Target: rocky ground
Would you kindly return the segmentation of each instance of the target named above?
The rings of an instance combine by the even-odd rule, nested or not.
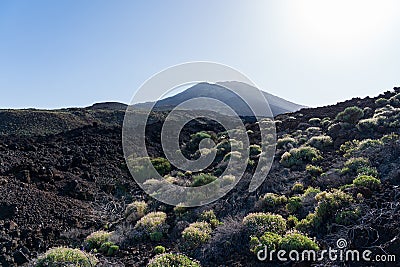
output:
[[[331,106],[313,109],[304,109],[296,113],[280,115],[276,118],[278,140],[288,135],[294,137],[299,130],[306,132],[312,125],[309,119],[330,117],[330,124],[319,126],[321,133],[332,137],[333,145],[322,150],[323,158],[318,164],[325,174],[317,178],[309,174],[303,166],[286,168],[279,162],[282,154],[291,148],[279,148],[270,173],[262,186],[255,193],[248,193],[245,184],[240,185],[221,199],[207,206],[189,210],[191,214],[183,218],[178,216],[171,206],[164,205],[150,198],[136,184],[129,174],[123,155],[121,141],[121,115],[107,111],[115,117],[112,123],[106,123],[106,114],[95,116],[63,132],[60,125],[53,126],[56,131],[43,135],[20,133],[14,129],[23,128],[23,124],[14,126],[12,132],[3,129],[0,139],[0,266],[28,266],[33,264],[33,260],[50,248],[57,246],[81,247],[86,235],[101,229],[121,233],[127,226],[124,217],[125,206],[135,200],[143,200],[147,202],[151,210],[162,210],[168,214],[169,231],[165,237],[156,242],[148,240],[125,243],[115,255],[109,257],[99,254],[100,266],[145,266],[154,255],[153,248],[157,245],[163,245],[170,252],[182,252],[180,233],[201,211],[213,209],[219,220],[224,223],[213,231],[212,238],[200,247],[190,252],[189,256],[200,261],[203,266],[263,266],[249,250],[248,238],[242,228],[241,219],[251,212],[261,211],[257,204],[260,197],[269,192],[292,195],[292,187],[296,182],[326,190],[348,184],[355,178],[348,175],[342,175],[338,172],[347,160],[339,150],[341,145],[350,140],[377,139],[392,133],[400,134],[400,128],[394,124],[390,127],[379,127],[372,131],[365,131],[342,124],[334,125],[336,115],[347,107],[356,106],[365,110],[364,119],[371,118],[379,107],[375,102],[378,98],[391,98],[397,94],[393,90],[376,98],[354,99]],[[353,248],[369,248],[377,253],[395,254],[400,258],[400,187],[400,142],[395,140],[383,146],[362,152],[362,156],[368,158],[379,174],[382,186],[373,191],[366,188],[361,190],[364,200],[360,203],[361,215],[349,225],[333,223],[323,231],[309,233],[323,248],[334,244],[338,238],[345,237]],[[306,206],[296,215],[301,219],[315,208]],[[156,156],[161,156],[159,146],[153,139],[148,142],[156,148],[151,152]],[[289,213],[283,208],[273,211],[287,217]],[[193,125],[188,131],[197,132],[206,129]],[[345,190],[356,197],[360,191],[350,188]],[[248,123],[247,128],[256,131],[255,123]],[[252,174],[250,170],[245,175],[244,184]],[[333,266],[337,263],[325,262],[322,264]]]

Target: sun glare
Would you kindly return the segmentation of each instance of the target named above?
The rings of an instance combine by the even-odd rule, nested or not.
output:
[[[367,0],[337,0],[333,1],[315,0],[305,0],[301,1],[290,1],[290,15],[291,27],[299,39],[306,45],[310,45],[327,48],[346,49],[354,49],[362,44],[367,45],[380,40],[381,36],[390,34],[391,26],[394,19],[395,19],[399,4],[396,0],[383,0],[379,1]]]

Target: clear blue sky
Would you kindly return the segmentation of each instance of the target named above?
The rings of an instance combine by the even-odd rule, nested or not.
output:
[[[229,65],[243,72],[264,90],[297,103],[313,106],[331,104],[356,96],[376,95],[400,83],[400,5],[394,0],[371,1],[367,0],[342,0],[328,1],[314,0],[292,1],[287,0],[265,1],[206,0],[198,1],[135,1],[21,0],[15,1],[0,1],[0,108],[53,108],[90,105],[95,102],[106,101],[129,102],[135,90],[152,75],[169,66],[189,61],[213,61]]]

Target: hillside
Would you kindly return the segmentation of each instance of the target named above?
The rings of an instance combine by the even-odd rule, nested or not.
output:
[[[252,241],[266,242],[265,232],[274,232],[277,247],[284,247],[284,240],[291,240],[293,231],[301,231],[304,245],[335,248],[338,238],[345,238],[352,249],[370,249],[375,254],[400,255],[400,202],[400,87],[374,98],[356,99],[321,108],[308,108],[292,113],[278,115],[275,119],[277,131],[277,149],[271,170],[262,186],[256,192],[248,193],[248,184],[259,157],[259,125],[247,120],[246,125],[253,151],[244,177],[234,189],[222,198],[206,206],[187,209],[165,205],[151,198],[140,189],[130,175],[123,156],[121,137],[122,110],[71,109],[52,111],[7,110],[1,112],[0,169],[0,266],[32,266],[48,249],[58,246],[85,249],[98,259],[98,266],[146,266],[162,248],[155,251],[155,246],[163,246],[167,252],[184,254],[204,266],[280,266],[280,262],[265,263],[258,260],[254,253],[257,249]],[[209,135],[218,143],[220,160],[213,163],[207,170],[207,174],[182,173],[164,164],[159,168],[170,182],[190,186],[194,183],[205,183],[218,174],[225,165],[229,150],[224,147],[230,141],[219,127],[210,122],[196,120],[182,131],[182,148],[188,157],[195,158],[198,153],[199,138]],[[162,124],[159,119],[148,128],[150,134],[148,141],[152,158],[162,163],[158,134]],[[111,234],[106,239],[119,247],[101,249],[101,245],[85,242],[85,238],[92,233],[101,230]],[[325,260],[317,266],[336,266],[342,263]],[[350,266],[365,266],[364,261]],[[253,219],[261,221],[255,224],[247,223]],[[272,219],[276,228],[268,228]],[[288,266],[300,266],[289,261]]]

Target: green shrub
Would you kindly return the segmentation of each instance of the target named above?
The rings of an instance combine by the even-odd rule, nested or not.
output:
[[[191,138],[188,144],[187,145],[188,150],[192,152],[198,150],[200,142],[204,139],[212,139],[212,135],[206,132],[202,131],[191,135]]]
[[[171,171],[171,166],[170,162],[166,159],[161,157],[156,157],[158,158],[151,159],[151,163],[152,163],[154,167],[160,175],[164,176],[165,175]]]
[[[270,210],[276,208],[277,206],[285,204],[287,201],[287,200],[286,196],[282,195],[278,195],[273,193],[267,193],[259,199],[258,203],[259,207],[265,209]]]
[[[143,217],[138,221],[137,222],[134,228],[135,229],[137,233],[139,238],[144,237],[151,237],[151,235],[154,239],[158,234],[156,233],[160,233],[162,234],[166,233],[168,229],[168,225],[166,223],[167,216],[166,213],[162,212],[151,212]]]
[[[302,194],[304,190],[304,185],[301,183],[295,183],[292,188],[292,192],[296,194]]]
[[[182,254],[177,254],[168,253],[164,254],[161,254],[156,256],[152,259],[150,261],[147,266],[148,267],[201,267],[201,266],[197,261],[193,260],[186,256]]]
[[[360,141],[358,140],[354,140],[350,141],[347,141],[343,144],[340,147],[340,152],[344,154],[344,157],[349,157],[356,149],[357,148]]]
[[[315,211],[315,215],[322,221],[329,220],[337,211],[341,209],[349,206],[353,201],[352,196],[340,190],[335,189],[331,192],[324,191],[318,194],[315,198],[318,202],[318,205]]]
[[[146,214],[148,207],[146,202],[142,201],[135,201],[130,204],[128,204],[125,210],[125,217],[128,222],[135,222],[141,218]]]
[[[380,98],[376,100],[375,103],[377,106],[382,107],[387,106],[385,105],[389,104],[389,100],[385,98]]]
[[[365,187],[370,189],[373,190],[379,189],[379,188],[381,184],[380,180],[374,177],[366,175],[361,175],[354,179],[353,181],[353,185],[357,187]]]
[[[184,241],[184,245],[189,249],[193,249],[208,241],[211,237],[211,234],[212,230],[210,224],[205,222],[196,222],[191,224],[186,228],[184,230],[182,233],[182,237]]]
[[[316,195],[315,198],[318,202],[318,204],[314,212],[307,215],[307,217],[298,223],[295,228],[301,231],[308,232],[312,230],[318,232],[325,229],[328,225],[328,223],[335,219],[338,212],[349,207],[354,201],[352,196],[340,190],[334,189],[330,192],[324,191]]]
[[[310,186],[311,187],[308,187],[305,191],[303,195],[303,198],[305,198],[312,195],[315,197],[315,195],[316,195],[321,192],[319,188],[315,188]]]
[[[296,226],[299,222],[298,218],[296,216],[290,215],[289,216],[287,219],[287,227],[290,229],[296,227]]]
[[[243,219],[243,223],[247,230],[251,235],[260,236],[266,232],[272,232],[280,234],[285,232],[286,228],[286,221],[281,215],[277,215],[269,213],[251,213]]]
[[[309,163],[306,167],[306,171],[312,175],[313,177],[317,177],[321,175],[323,173],[323,169],[321,167],[312,165],[310,164]]]
[[[310,120],[309,118],[309,123],[314,126],[319,126],[321,122],[321,119],[319,118],[311,118]]]
[[[162,232],[151,232],[149,236],[151,241],[153,241],[157,242],[161,240],[162,240],[163,234]]]
[[[230,152],[231,148],[231,144],[230,144],[229,140],[223,139],[225,140],[223,140],[216,145],[217,153],[219,155],[224,155],[229,152]]]
[[[118,252],[119,248],[120,247],[116,245],[112,242],[108,242],[110,241],[103,243],[100,248],[99,251],[105,255],[109,256],[113,256],[114,255]]]
[[[102,245],[104,243],[108,242],[111,236],[111,233],[104,231],[96,231],[89,235],[85,240],[85,247],[89,250],[95,249],[99,249]]]
[[[336,215],[335,220],[336,223],[342,225],[348,226],[353,224],[357,221],[360,216],[360,212],[357,208],[356,210],[347,210],[341,211]]]
[[[360,157],[358,158],[351,158],[347,161],[345,162],[344,167],[342,170],[343,175],[344,174],[349,173],[358,174],[358,173],[361,169],[366,167],[370,167],[370,163],[368,159]]]
[[[391,105],[395,107],[396,107],[400,106],[400,93],[397,94],[393,96],[389,99]]]
[[[295,231],[291,231],[284,235],[281,241],[280,245],[280,249],[284,250],[288,252],[294,250],[301,252],[305,250],[311,250],[318,251],[319,247],[316,242],[311,239],[307,236],[299,232]]]
[[[233,160],[240,160],[242,158],[242,154],[238,151],[232,151],[228,153],[224,156],[223,161],[228,161],[232,159]]]
[[[362,132],[369,132],[373,131],[380,125],[384,123],[385,118],[380,116],[379,117],[375,117],[366,119],[360,120],[357,125],[358,130]]]
[[[222,224],[217,218],[213,210],[208,210],[210,211],[204,211],[200,214],[199,218],[199,222],[200,221],[206,222],[210,224],[212,228],[216,228],[218,226]]]
[[[398,135],[394,133],[390,133],[392,134],[384,135],[381,139],[381,141],[385,144],[387,144],[393,141],[395,141],[399,140],[399,135]]]
[[[276,250],[279,249],[279,248],[282,238],[281,236],[275,233],[271,232],[267,232],[264,234],[259,238],[257,237],[251,237],[250,244],[250,251],[257,255],[257,254],[260,250],[264,250],[265,246],[266,246],[268,251]]]
[[[321,133],[321,128],[319,127],[310,127],[306,129],[307,136],[308,135],[316,135]]]
[[[235,176],[231,175],[225,175],[221,178],[220,185],[222,187],[224,187],[229,185],[233,185],[236,181],[236,180]]]
[[[290,145],[295,146],[296,144],[296,139],[290,137],[286,137],[284,138],[278,139],[277,142],[277,148],[283,148],[287,146],[288,144],[292,144]]]
[[[329,127],[330,123],[331,125],[331,119],[329,117],[325,117],[327,118],[324,118],[321,122],[322,127],[326,128]]]
[[[357,170],[357,174],[360,175],[366,175],[376,177],[378,177],[378,172],[376,168],[375,167],[365,166],[363,167],[362,167]]]
[[[191,185],[192,187],[196,187],[205,185],[210,183],[216,180],[218,178],[210,174],[206,174],[202,173],[194,176],[193,177],[193,181]]]
[[[378,148],[383,146],[383,142],[380,140],[366,139],[364,140],[359,142],[358,147],[357,145],[357,150],[359,151],[363,151],[372,148]]]
[[[157,254],[161,254],[165,253],[166,250],[164,246],[158,245],[160,246],[156,246],[154,249],[154,253]]]
[[[180,204],[176,205],[173,209],[175,216],[180,217],[182,217],[186,212],[187,214],[188,208],[184,206],[183,205],[183,204]]]
[[[290,214],[291,213],[296,213],[302,206],[302,199],[300,197],[296,196],[295,196],[288,199],[288,204],[287,202],[286,207]]]
[[[311,138],[307,143],[309,145],[318,149],[323,149],[332,146],[333,144],[332,138],[330,136],[322,135],[320,136],[316,136]]]
[[[319,151],[315,148],[306,146],[306,147],[295,148],[290,150],[289,152],[285,152],[282,156],[280,162],[284,167],[300,166],[308,162],[314,162],[322,158]]]
[[[364,112],[361,108],[354,106],[353,107],[349,107],[345,109],[345,110],[341,112],[336,116],[336,120],[339,121],[351,124],[355,124],[364,116]]]
[[[84,252],[78,249],[75,249],[63,247],[56,247],[58,248],[53,248],[49,250],[43,255],[39,257],[35,266],[37,267],[54,266],[65,266],[88,267],[95,266],[98,262],[97,258],[90,254]]]
[[[258,145],[252,144],[254,145],[250,145],[249,148],[250,157],[251,156],[255,156],[261,154],[262,150],[260,146]]]

